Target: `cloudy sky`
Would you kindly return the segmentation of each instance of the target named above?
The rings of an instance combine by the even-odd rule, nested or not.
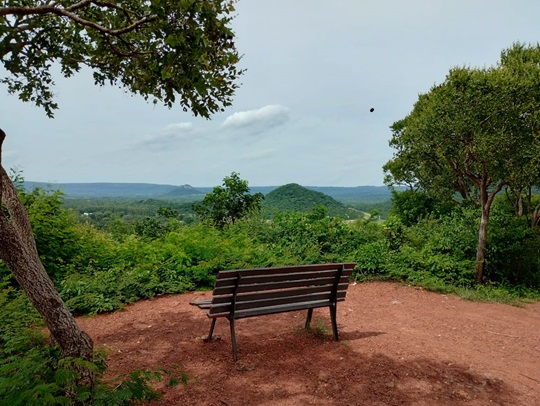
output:
[[[419,93],[427,92],[433,84],[441,82],[450,68],[457,66],[489,66],[496,63],[502,50],[516,42],[535,43],[540,41],[540,1],[534,0],[239,0],[234,24],[239,52],[244,55],[239,66],[246,69],[232,107],[208,120],[196,118],[178,108],[156,107],[113,87],[95,87],[88,71],[68,80],[57,78],[56,94],[60,109],[51,121],[42,110],[20,101],[0,87],[0,126],[9,135],[4,144],[3,164],[5,168],[16,167],[22,170],[27,180],[51,182],[137,182],[200,186],[215,186],[234,170],[253,186],[277,186],[293,182],[306,186],[351,186],[383,184],[382,165],[392,157],[389,126],[409,113]]]

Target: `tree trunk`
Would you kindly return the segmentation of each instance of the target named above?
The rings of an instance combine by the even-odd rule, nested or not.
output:
[[[531,226],[532,228],[536,228],[540,227],[540,204],[538,204],[532,212],[530,219]]]
[[[477,283],[481,283],[484,279],[485,263],[485,258],[487,247],[487,239],[489,220],[489,208],[486,208],[486,204],[482,202],[482,211],[480,227],[479,232],[477,249],[475,271],[475,279]]]
[[[32,303],[44,320],[54,341],[59,345],[63,357],[71,357],[80,358],[91,361],[93,356],[93,342],[86,332],[81,329],[56,290],[54,284],[45,270],[39,257],[33,234],[26,210],[18,196],[17,191],[0,162],[0,200],[7,211],[7,217],[4,210],[0,210],[0,257],[12,272],[15,278]],[[77,368],[77,372],[82,376],[77,384],[93,387],[94,375],[86,369]],[[0,158],[1,156],[1,146],[6,134],[0,129]]]
[[[502,180],[488,195],[488,183],[487,174],[484,175],[480,183],[480,188],[481,218],[478,240],[475,270],[475,282],[480,283],[484,282],[485,264],[485,259],[487,247],[488,227],[489,226],[490,210],[493,202],[496,196],[507,182]]]
[[[1,215],[0,220],[0,257],[11,270],[19,284],[43,318],[54,340],[60,347],[64,356],[68,357],[80,357],[88,360],[92,360],[93,346],[92,341],[86,333],[82,331],[58,294],[52,281],[46,272],[39,258],[26,248],[7,219]]]
[[[536,205],[536,207],[532,207],[533,203],[532,202],[532,187],[528,187],[527,198],[527,208],[528,214],[530,221],[530,227],[533,228],[538,228],[540,225],[540,203]]]

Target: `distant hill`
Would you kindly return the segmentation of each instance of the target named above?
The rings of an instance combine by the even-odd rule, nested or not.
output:
[[[263,208],[271,213],[283,211],[308,212],[318,206],[326,206],[329,210],[329,214],[333,216],[339,216],[345,218],[356,218],[362,214],[360,211],[346,206],[342,203],[327,195],[319,191],[311,190],[294,183],[292,183],[277,188],[267,194],[263,203]]]
[[[352,202],[373,203],[389,201],[391,197],[391,192],[387,186],[367,186],[345,187],[319,186],[303,186],[307,189],[323,193],[333,198],[338,201],[347,203]],[[250,186],[250,193],[261,193],[266,196],[267,195],[274,190],[278,188],[278,186]],[[197,187],[197,189],[206,194],[212,191],[214,187]]]
[[[213,187],[194,187],[187,185],[182,186],[163,184],[135,183],[109,183],[105,182],[91,183],[50,183],[26,181],[24,186],[29,189],[36,187],[41,187],[48,190],[62,190],[69,198],[149,198],[172,199],[184,199],[201,200],[206,193],[212,192]],[[373,203],[389,201],[391,197],[391,191],[385,186],[332,187],[328,186],[306,186],[305,189],[322,193],[340,202],[348,203]],[[276,186],[255,186],[250,188],[250,193],[262,193],[266,195],[279,188]]]
[[[93,183],[54,183],[32,182],[25,181],[25,188],[32,189],[35,187],[40,187],[47,190],[60,190],[69,197],[79,197],[83,198],[96,197],[124,197],[128,198],[139,197],[156,197],[164,195],[178,188],[179,186],[142,183],[107,183],[103,182]]]
[[[204,195],[204,193],[193,187],[187,184],[180,186],[176,187],[172,190],[163,195],[164,198],[169,197],[178,197],[182,196],[199,195]]]

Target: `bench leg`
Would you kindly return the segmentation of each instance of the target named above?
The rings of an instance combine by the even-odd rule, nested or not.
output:
[[[210,330],[207,339],[208,343],[209,342],[211,341],[215,325],[216,321],[216,318],[212,318],[212,320]]]
[[[234,318],[229,318],[230,326],[231,338],[233,353],[233,358],[236,363],[238,357],[237,355],[236,340],[235,335]]]
[[[310,329],[310,325],[312,317],[313,311],[313,310],[311,307],[308,311],[305,325],[305,329],[308,330]]]
[[[336,317],[336,313],[337,307],[335,303],[329,307],[330,309],[330,313],[332,325],[333,337],[335,341],[339,341],[337,325]]]

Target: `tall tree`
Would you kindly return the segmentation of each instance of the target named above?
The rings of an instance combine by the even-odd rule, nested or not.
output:
[[[260,210],[262,201],[265,197],[260,193],[250,194],[247,180],[241,179],[238,173],[234,172],[223,179],[223,185],[214,187],[212,192],[207,194],[201,203],[195,204],[193,207],[194,211],[205,221],[209,221],[219,228],[223,228],[226,224],[231,224],[249,214]]]
[[[57,106],[53,97],[54,82],[51,71],[54,66],[59,66],[63,76],[70,77],[84,67],[92,69],[95,83],[116,85],[155,103],[161,102],[169,108],[178,103],[185,110],[205,118],[231,104],[236,85],[235,81],[242,72],[236,68],[239,58],[230,26],[235,0],[125,0],[121,1],[69,0],[5,0],[0,5],[0,56],[7,75],[0,80],[12,94],[43,108],[48,117],[52,117]],[[0,162],[0,200],[4,209],[0,213],[0,257],[9,267],[20,285],[44,319],[53,339],[60,347],[64,356],[91,359],[93,347],[90,337],[81,330],[56,291],[39,258],[28,217],[14,187]],[[91,373],[83,377],[83,383],[92,384]],[[6,135],[0,129],[0,158],[2,144]]]
[[[524,177],[518,175],[526,167],[536,161],[530,158],[538,155],[537,143],[540,100],[537,93],[540,86],[540,46],[526,48],[518,43],[502,54],[501,62],[495,67],[481,69],[463,68],[452,69],[442,84],[434,86],[429,93],[420,95],[411,113],[405,118],[392,125],[393,136],[389,144],[398,150],[384,167],[387,184],[414,184],[429,193],[452,199],[458,193],[462,199],[474,199],[480,206],[481,212],[476,261],[476,280],[480,282],[484,276],[490,210],[496,195],[506,186]],[[536,174],[540,168],[536,167]]]

